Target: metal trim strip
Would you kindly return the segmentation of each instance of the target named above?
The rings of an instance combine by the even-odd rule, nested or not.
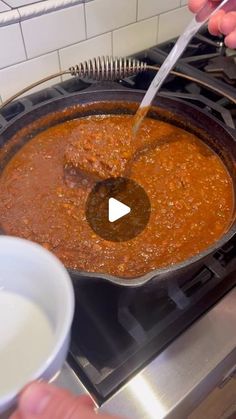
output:
[[[15,23],[32,18],[37,17],[41,15],[59,10],[79,4],[83,4],[93,0],[47,0],[45,1],[39,2],[31,5],[19,7],[18,9],[12,9],[12,10],[0,13],[0,27]]]
[[[183,419],[220,383],[236,363],[236,335],[235,331],[236,317],[236,286],[216,305],[177,339],[158,357],[101,406],[99,411],[137,419]],[[64,387],[77,394],[81,394],[86,391],[83,385],[70,366],[66,364],[54,384]]]

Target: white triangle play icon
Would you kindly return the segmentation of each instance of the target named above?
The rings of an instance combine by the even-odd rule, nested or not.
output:
[[[108,217],[110,222],[114,222],[123,217],[131,212],[131,208],[114,198],[110,198],[108,204]]]

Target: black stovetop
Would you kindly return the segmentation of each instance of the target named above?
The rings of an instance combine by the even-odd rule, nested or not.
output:
[[[195,274],[190,273],[180,280],[173,281],[173,278],[168,279],[154,287],[145,286],[136,288],[123,288],[107,283],[86,278],[75,280],[76,310],[72,330],[72,340],[69,358],[69,362],[76,373],[89,391],[102,404],[126,382],[160,353],[169,344],[197,319],[208,310],[231,289],[236,285],[236,236],[223,248],[216,252],[208,262]]]
[[[90,279],[75,280],[76,308],[72,332],[72,340],[69,358],[70,363],[88,390],[97,397],[98,402],[102,403],[135,373],[141,369],[154,358],[174,339],[198,318],[208,310],[232,288],[236,285],[236,236],[228,244],[214,254],[197,272],[179,280],[162,282],[157,287],[126,288],[118,287],[111,284]],[[236,102],[236,71],[235,52],[227,50],[221,41],[203,33],[195,37],[177,65],[175,69],[203,83],[170,75],[162,89],[162,94],[176,97],[192,103],[217,117],[231,128],[236,128],[236,107],[229,98],[230,97]],[[4,109],[0,115],[0,127],[29,108],[63,95],[69,95],[87,88],[92,82],[73,78],[23,98]],[[173,45],[174,40],[138,53],[136,57],[152,65],[160,65]],[[147,89],[155,74],[152,70],[117,82],[132,89]]]

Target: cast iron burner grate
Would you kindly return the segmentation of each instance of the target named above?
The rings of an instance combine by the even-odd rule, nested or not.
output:
[[[154,358],[172,341],[198,318],[211,307],[236,284],[235,272],[236,268],[236,237],[223,248],[214,254],[208,264],[203,266],[198,272],[175,281],[168,279],[156,286],[146,286],[139,288],[122,288],[88,278],[84,278],[78,283],[75,279],[76,301],[76,309],[72,332],[72,341],[69,362],[84,384],[96,397],[99,403],[103,403],[137,372],[150,362]]]

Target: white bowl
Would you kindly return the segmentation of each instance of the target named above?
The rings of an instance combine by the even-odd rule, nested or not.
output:
[[[46,315],[51,324],[53,332],[53,344],[49,356],[42,361],[42,365],[32,375],[29,381],[41,378],[48,380],[52,378],[61,368],[66,358],[68,350],[70,337],[70,330],[74,312],[74,296],[73,287],[69,275],[61,262],[51,253],[39,245],[23,239],[5,236],[0,236],[0,292],[3,290],[24,296],[31,301],[37,304]],[[22,389],[15,386],[9,393],[0,399],[0,413],[6,410],[14,404],[17,396]],[[30,350],[27,344],[26,350]],[[5,378],[1,376],[1,381]]]

